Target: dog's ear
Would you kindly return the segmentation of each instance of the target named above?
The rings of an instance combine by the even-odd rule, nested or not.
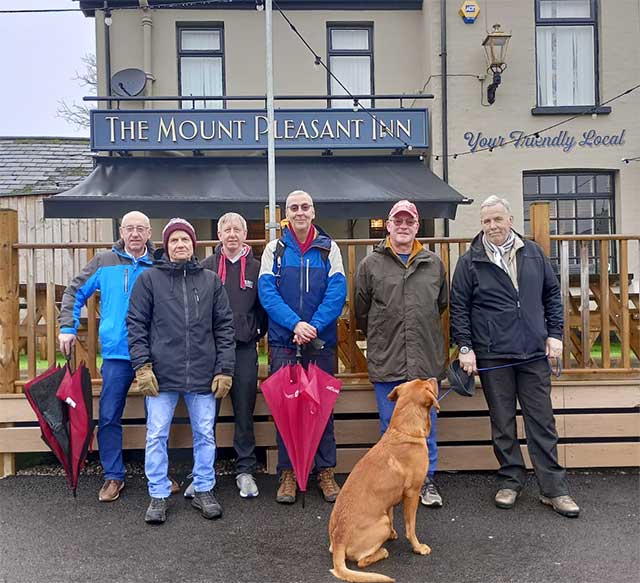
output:
[[[440,407],[438,398],[439,388],[438,383],[436,378],[431,378],[427,380],[427,390],[429,394],[431,401],[431,406],[435,406],[438,412],[440,411]]]
[[[387,396],[388,400],[391,401],[397,401],[397,400],[399,396],[399,388],[403,385],[397,385]]]

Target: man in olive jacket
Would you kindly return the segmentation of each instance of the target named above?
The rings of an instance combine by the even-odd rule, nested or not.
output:
[[[423,247],[416,239],[419,226],[419,214],[414,204],[405,199],[393,205],[387,221],[388,236],[359,265],[356,278],[355,311],[358,327],[367,335],[367,355],[369,376],[374,385],[382,433],[386,431],[394,406],[386,397],[397,384],[416,379],[443,378],[445,365],[444,340],[440,316],[447,306],[448,290],[444,265],[436,255]],[[421,500],[424,505],[434,507],[442,506],[442,499],[432,479],[437,467],[436,407],[431,410],[431,432],[427,441],[429,453],[429,469],[421,493]]]

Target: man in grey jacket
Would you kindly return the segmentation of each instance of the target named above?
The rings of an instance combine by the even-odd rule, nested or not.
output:
[[[358,327],[367,335],[367,355],[369,376],[374,385],[380,420],[381,433],[386,432],[395,404],[386,397],[397,384],[420,378],[444,378],[445,350],[440,316],[447,306],[448,292],[444,265],[436,255],[423,247],[416,239],[419,226],[419,214],[414,204],[403,199],[392,207],[386,224],[388,235],[359,265],[356,278],[355,310]],[[431,432],[427,440],[429,455],[429,468],[421,492],[421,502],[428,507],[442,507],[442,498],[433,480],[437,466],[436,407],[431,410]]]

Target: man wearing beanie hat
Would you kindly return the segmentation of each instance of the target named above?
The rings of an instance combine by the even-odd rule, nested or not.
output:
[[[444,377],[445,356],[444,339],[440,315],[446,309],[448,297],[447,283],[444,265],[440,259],[415,239],[420,226],[417,207],[409,200],[401,200],[392,207],[386,224],[388,235],[358,266],[356,278],[355,309],[358,326],[367,336],[367,352],[369,377],[373,384],[380,418],[380,433],[386,432],[395,404],[386,397],[395,386],[407,381],[435,377],[440,380]],[[436,431],[437,410],[435,406],[431,410],[431,430],[428,438],[429,466],[420,495],[422,504],[431,507],[442,507],[442,498],[433,480],[437,464],[437,450]]]
[[[215,475],[214,467],[215,453],[214,427],[216,403],[215,398],[223,398],[231,388],[235,362],[235,347],[233,317],[227,294],[219,277],[211,271],[204,269],[194,256],[196,237],[192,224],[183,219],[174,217],[163,230],[164,254],[137,282],[132,292],[127,319],[130,354],[139,390],[144,394],[147,411],[147,433],[145,455],[145,468],[151,500],[145,515],[145,522],[161,524],[166,521],[167,503],[171,486],[168,476],[168,437],[174,411],[181,394],[187,407],[192,427],[194,464],[192,473],[195,495],[192,504],[208,519],[221,517],[222,509],[214,495]]]

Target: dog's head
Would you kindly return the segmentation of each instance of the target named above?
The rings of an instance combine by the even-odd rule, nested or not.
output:
[[[438,399],[438,383],[434,377],[427,380],[418,379],[396,386],[388,395],[388,400],[397,401],[390,424],[397,430],[414,435],[428,435],[430,431],[430,413],[431,407],[435,406],[438,411],[440,410]]]

